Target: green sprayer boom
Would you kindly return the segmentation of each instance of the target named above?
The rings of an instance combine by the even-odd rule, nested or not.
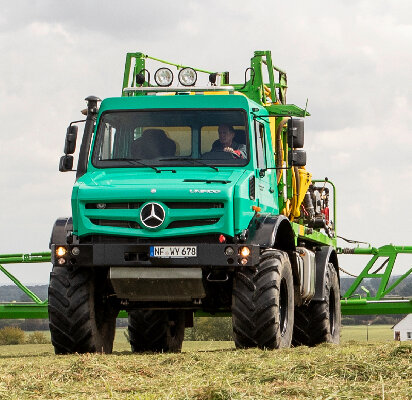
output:
[[[398,297],[391,295],[394,289],[412,273],[412,268],[392,282],[391,277],[398,254],[412,254],[412,246],[403,246],[385,245],[379,248],[371,247],[363,248],[359,247],[338,249],[339,254],[368,255],[372,256],[365,267],[355,280],[349,289],[342,295],[341,306],[343,315],[404,314],[412,313],[412,298],[404,297]],[[48,301],[40,299],[5,268],[2,264],[17,264],[50,262],[51,252],[39,252],[41,253],[17,254],[8,254],[0,255],[0,271],[5,275],[28,296],[32,299],[32,302],[19,303],[21,302],[0,303],[0,319],[48,319]],[[362,282],[366,279],[379,280],[379,289],[373,296],[364,287]],[[120,311],[119,317],[126,316],[126,312]],[[373,272],[370,271],[377,266]],[[383,262],[378,266],[379,261]]]

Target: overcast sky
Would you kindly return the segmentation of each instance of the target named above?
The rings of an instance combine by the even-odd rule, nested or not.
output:
[[[0,27],[0,113],[1,127],[0,164],[0,201],[1,253],[47,251],[51,229],[56,217],[70,215],[70,198],[74,173],[58,173],[58,160],[62,153],[66,128],[70,121],[81,119],[80,109],[85,108],[84,98],[92,94],[103,98],[120,94],[126,52],[140,51],[153,56],[211,70],[230,71],[232,80],[241,80],[254,50],[272,50],[274,63],[288,72],[288,102],[304,107],[307,98],[311,117],[306,120],[305,146],[308,154],[308,168],[316,178],[329,177],[338,188],[338,234],[350,238],[368,241],[378,246],[388,243],[412,245],[412,213],[410,202],[412,195],[412,92],[411,88],[412,42],[412,6],[410,0],[320,1],[265,1],[253,2],[241,0],[217,1],[163,1],[154,3],[139,1],[9,1],[1,0]],[[47,283],[50,267],[33,264],[9,268],[25,283]],[[357,266],[345,257],[343,266],[351,271]],[[7,283],[7,279],[0,276],[0,283]]]

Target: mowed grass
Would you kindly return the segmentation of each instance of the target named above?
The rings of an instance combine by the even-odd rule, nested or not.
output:
[[[389,337],[368,342],[360,342],[345,336],[353,336],[357,333],[366,340],[366,327],[344,328],[341,346],[322,345],[315,348],[300,347],[275,351],[249,350],[235,350],[232,342],[185,342],[182,354],[132,354],[122,329],[117,331],[114,354],[110,355],[90,354],[82,355],[54,356],[52,345],[30,345],[0,346],[0,399],[127,399],[145,400],[160,399],[186,399],[209,400],[244,399],[412,399],[412,344],[391,341],[392,331],[388,325],[380,331],[389,331]],[[369,330],[369,340],[373,330],[377,328],[372,326]]]

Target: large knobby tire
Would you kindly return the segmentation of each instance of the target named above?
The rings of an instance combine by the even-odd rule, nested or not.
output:
[[[185,323],[185,311],[145,310],[134,310],[129,312],[128,323],[128,329],[131,348],[133,352],[143,352],[147,351],[156,352],[180,352],[181,350],[184,337]]]
[[[306,306],[296,307],[295,312],[295,323],[293,335],[293,345],[301,345],[314,346],[321,343],[328,343],[339,344],[340,340],[341,324],[341,310],[339,281],[337,273],[332,263],[328,263],[326,268],[325,283],[325,297],[324,301],[313,301]]]
[[[234,340],[237,348],[255,347],[273,349],[290,347],[293,329],[294,311],[294,300],[293,279],[290,261],[286,253],[278,250],[267,250],[263,252],[257,271],[253,271],[246,268],[235,273],[232,296],[232,317]]]
[[[52,343],[56,354],[63,354],[97,352],[108,353],[112,352],[116,320],[118,310],[116,306],[109,301],[108,295],[107,270],[95,271],[89,268],[55,266],[51,272],[48,293],[48,301],[49,323]]]

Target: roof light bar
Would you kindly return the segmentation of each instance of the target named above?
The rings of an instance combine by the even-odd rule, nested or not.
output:
[[[126,93],[135,92],[150,92],[154,93],[159,92],[204,92],[225,91],[233,94],[235,90],[233,86],[213,86],[191,87],[171,87],[173,86],[165,87],[160,86],[156,87],[127,87],[122,90]]]

